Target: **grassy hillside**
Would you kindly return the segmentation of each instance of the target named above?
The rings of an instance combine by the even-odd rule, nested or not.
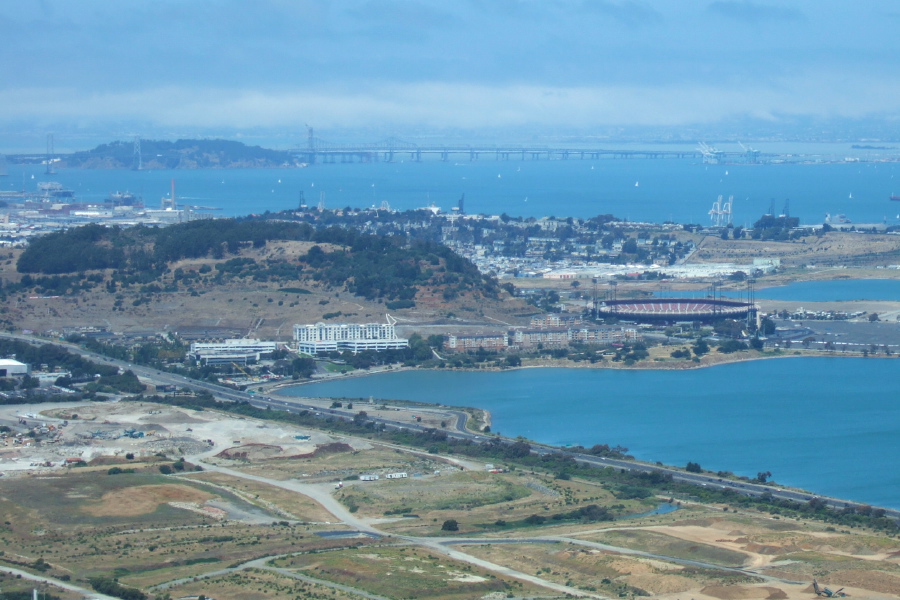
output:
[[[0,311],[6,327],[44,330],[75,325],[105,326],[118,330],[195,326],[231,327],[235,335],[249,332],[289,335],[290,323],[323,320],[380,320],[386,310],[412,320],[429,320],[463,314],[479,316],[486,311],[508,319],[507,311],[521,312],[521,306],[492,278],[481,275],[473,264],[441,245],[424,241],[409,241],[397,236],[370,235],[335,227],[319,230],[308,224],[272,221],[223,219],[185,223],[164,228],[138,227],[123,229],[90,225],[37,238],[25,251],[10,254],[0,270],[3,285],[0,295],[10,301]]]

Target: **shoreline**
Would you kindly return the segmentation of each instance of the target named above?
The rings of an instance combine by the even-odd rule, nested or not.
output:
[[[889,356],[865,356],[860,353],[806,351],[794,350],[789,353],[783,352],[776,354],[772,352],[750,356],[728,357],[724,360],[694,362],[687,360],[665,362],[643,361],[630,365],[606,360],[596,363],[566,361],[562,359],[548,359],[536,364],[525,364],[515,367],[493,368],[463,368],[411,367],[403,366],[375,371],[357,371],[315,379],[277,382],[267,389],[267,393],[274,393],[286,387],[296,387],[350,378],[367,377],[388,373],[411,371],[460,372],[487,372],[494,373],[543,368],[615,370],[662,371],[686,371],[716,367],[739,363],[778,359],[801,358],[853,358],[880,359],[884,360],[900,358],[900,354]]]
[[[823,498],[862,505],[869,504],[895,510],[900,510],[885,502],[860,500],[851,495],[846,496],[836,495],[832,492],[819,491],[815,486],[804,485],[788,480],[787,482],[774,480],[770,483],[776,488],[801,492],[811,497]],[[467,411],[474,410],[484,415],[484,424],[493,426],[490,413],[486,409],[458,404],[448,404],[444,402],[428,402],[405,400],[392,400],[385,397],[384,402],[426,406],[443,408],[462,409]],[[477,429],[466,428],[467,430],[496,438],[512,441],[519,439],[524,439],[532,444],[554,448],[564,452],[571,451],[571,448],[539,441],[529,436],[523,438],[506,435],[496,432],[486,433]],[[636,464],[651,466],[657,466],[680,471],[684,469],[676,464],[668,462],[660,463],[657,459],[644,457],[633,459]],[[530,365],[507,370],[513,370],[543,368],[560,368],[542,365]],[[303,396],[284,395],[285,398],[298,399]],[[413,368],[404,368],[397,371],[409,371]],[[325,400],[325,397],[314,397],[318,400]],[[735,471],[735,476],[739,476],[740,471]],[[433,368],[427,371],[438,371]],[[745,474],[748,478],[753,474]]]

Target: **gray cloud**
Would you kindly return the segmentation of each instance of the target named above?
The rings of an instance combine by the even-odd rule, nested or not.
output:
[[[136,0],[126,3],[109,0],[47,0],[41,3],[0,3],[1,127],[14,123],[75,123],[96,128],[136,122],[167,126],[295,128],[304,122],[333,127],[391,123],[394,127],[564,126],[573,128],[603,125],[686,125],[749,117],[777,121],[787,115],[815,118],[894,117],[898,111],[895,20],[885,17],[894,7],[886,0],[850,5],[839,0],[797,0],[789,5],[745,1],[698,3],[657,0],[458,0],[262,0],[252,3],[241,0]]]

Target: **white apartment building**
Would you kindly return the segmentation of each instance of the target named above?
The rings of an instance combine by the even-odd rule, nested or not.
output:
[[[298,352],[313,355],[325,352],[349,350],[355,354],[362,351],[368,350],[379,351],[391,349],[400,349],[408,347],[408,339],[397,337],[393,323],[374,323],[360,324],[346,323],[328,324],[320,322],[315,324],[294,324],[294,341],[298,344]]]

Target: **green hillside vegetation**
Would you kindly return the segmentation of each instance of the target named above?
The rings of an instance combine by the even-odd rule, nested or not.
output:
[[[343,290],[370,300],[384,300],[391,309],[413,307],[419,288],[430,288],[448,300],[464,294],[494,298],[500,298],[501,288],[495,279],[481,275],[473,264],[440,244],[418,240],[410,242],[400,237],[371,235],[336,227],[319,230],[308,224],[259,220],[220,219],[197,221],[161,228],[140,226],[126,229],[88,225],[36,238],[21,255],[16,269],[24,275],[18,287],[49,295],[69,295],[104,285],[110,293],[134,286],[143,294],[189,290],[206,285],[221,285],[232,281],[273,282],[286,289],[323,284],[330,289]],[[274,241],[302,241],[315,243],[300,259],[274,258],[259,261],[239,255],[244,250],[261,248]],[[173,263],[185,259],[221,259],[213,268],[207,264],[197,269],[170,268]],[[327,252],[320,244],[340,249]],[[17,289],[7,286],[7,292]]]

